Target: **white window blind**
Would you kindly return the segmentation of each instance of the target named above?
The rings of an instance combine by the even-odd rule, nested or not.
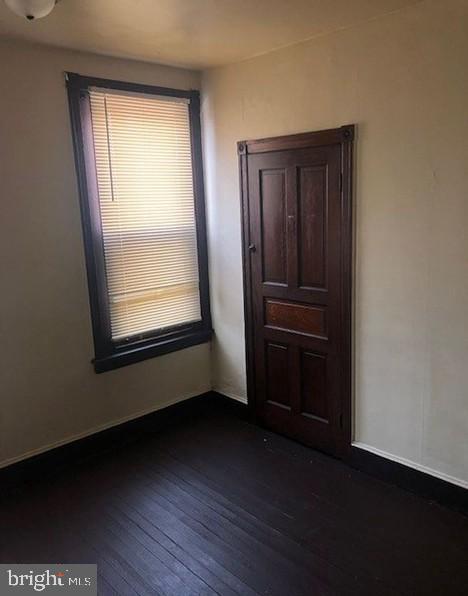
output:
[[[91,113],[107,282],[109,298],[112,339],[117,341],[159,330],[201,320],[192,166],[189,108],[187,100],[95,88],[90,88]]]

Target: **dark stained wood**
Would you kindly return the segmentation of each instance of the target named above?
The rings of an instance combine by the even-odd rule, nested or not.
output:
[[[0,562],[47,563],[53,561],[98,563],[99,594],[140,595],[286,595],[384,596],[465,595],[468,578],[468,518],[362,474],[339,461],[240,420],[230,405],[216,395],[205,403],[197,399],[188,417],[177,407],[177,418],[164,418],[166,426],[146,424],[125,441],[78,464],[57,471],[0,497]]]
[[[295,332],[324,337],[326,337],[326,316],[324,307],[317,307],[269,299],[265,300],[265,325]]]
[[[311,416],[321,422],[328,423],[329,415],[328,411],[327,392],[326,381],[327,383],[327,359],[326,355],[303,351],[301,354],[301,378],[302,382],[301,389],[301,401],[300,414],[306,416]]]
[[[459,511],[468,516],[468,489],[462,487],[402,464],[377,455],[353,445],[350,455],[345,461],[355,468],[383,481],[405,489],[433,502],[439,503],[454,510]]]
[[[266,392],[267,399],[273,404],[290,409],[290,405],[289,394],[287,390],[289,386],[289,359],[288,346],[268,342],[266,348],[266,370],[267,368],[266,381],[267,385]]]
[[[69,72],[66,77],[80,204],[88,283],[88,289],[94,340],[95,356],[93,363],[96,372],[101,373],[150,358],[210,341],[212,334],[210,307],[205,212],[199,92],[195,90],[181,90],[85,76]],[[196,225],[201,317],[201,321],[145,333],[124,342],[114,342],[111,337],[109,305],[95,169],[89,96],[89,87],[99,87],[155,95],[186,98],[189,103],[195,217]]]
[[[354,138],[354,125],[345,125],[340,128],[288,135],[280,137],[274,137],[255,140],[242,141],[238,143],[238,154],[249,154],[276,151],[314,147],[333,144],[340,144],[343,142],[351,142]]]
[[[299,287],[304,288],[325,287],[326,281],[325,277],[327,269],[326,264],[326,240],[327,220],[326,197],[327,169],[326,164],[313,167],[300,168],[298,175],[298,224],[297,228],[299,253],[298,258],[299,277],[298,282]]]
[[[270,428],[335,455],[345,457],[350,451],[351,434],[351,183],[353,126],[338,129],[239,143],[242,206],[247,366],[249,400],[258,421]],[[276,399],[271,399],[271,343],[287,347],[288,361],[287,374],[275,390]],[[303,353],[320,355],[313,361]]]
[[[262,216],[261,220],[262,224],[261,234],[263,248],[263,278],[266,283],[275,283],[286,284],[287,282],[286,225],[285,170],[267,170],[261,172],[260,189],[260,196]]]

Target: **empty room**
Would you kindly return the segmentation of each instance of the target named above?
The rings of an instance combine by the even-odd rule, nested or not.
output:
[[[0,237],[2,257],[0,268],[0,595],[47,594],[193,596],[447,596],[468,594],[468,0],[0,0]]]

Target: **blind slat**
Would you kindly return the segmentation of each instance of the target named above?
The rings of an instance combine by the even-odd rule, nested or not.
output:
[[[95,156],[112,333],[113,341],[177,325],[201,320],[190,128],[188,102],[154,96],[91,88],[90,95]]]

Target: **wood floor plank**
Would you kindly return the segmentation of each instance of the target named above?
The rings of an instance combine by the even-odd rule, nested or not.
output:
[[[87,491],[81,486],[70,490],[79,491],[79,499],[88,516],[94,507],[94,518],[100,506],[109,512],[113,506],[120,507],[121,513],[128,515],[137,511],[147,533],[153,537],[158,536],[158,542],[163,543],[163,539],[175,543],[181,544],[184,550],[188,550],[193,558],[197,561],[217,578],[215,582],[211,584],[215,590],[218,583],[226,584],[229,588],[218,593],[228,595],[231,589],[234,593],[254,596],[259,593],[248,586],[235,572],[239,567],[234,557],[229,558],[223,549],[215,549],[206,537],[201,536],[157,504],[149,501],[154,507],[145,506],[146,495],[143,493],[139,498],[135,497],[134,488],[136,481],[132,480],[130,489],[120,493],[115,474],[111,474],[110,484],[102,485],[103,477],[94,479],[88,476],[86,485],[98,486],[97,497],[88,490]],[[101,523],[94,523],[89,532],[94,533],[101,527]],[[88,491],[88,500],[85,498]]]
[[[254,514],[254,518],[273,529],[280,537],[279,543],[295,541],[301,548],[304,554],[308,555],[308,568],[313,570],[327,583],[332,582],[335,586],[340,577],[342,569],[332,564],[338,553],[335,546],[335,551],[327,558],[322,543],[316,547],[312,544],[307,545],[307,526],[302,523],[298,525],[293,517],[255,497],[239,488],[240,483],[235,487],[235,491],[230,492],[231,486],[224,482],[222,486],[239,505],[243,504]],[[353,586],[360,590],[359,594],[364,593],[360,579],[365,582],[370,593],[374,593],[377,588],[380,594],[395,593],[390,587],[382,585],[378,578],[363,571],[353,567],[352,573],[344,574],[346,589],[342,584],[339,589],[352,593]],[[317,533],[324,521],[319,519],[319,523],[308,520]]]
[[[211,565],[207,565],[200,562],[191,554],[182,548],[151,524],[150,526],[147,521],[137,510],[132,507],[127,507],[123,504],[121,509],[115,507],[120,519],[123,516],[135,522],[136,525],[147,533],[151,538],[159,543],[171,553],[198,577],[204,581],[207,585],[212,586],[213,590],[218,594],[222,594],[226,596],[233,596],[238,593],[226,583],[221,577],[226,574],[222,572],[220,577],[210,569]],[[242,585],[242,590],[247,591],[246,586]],[[237,589],[240,586],[236,585]]]
[[[219,407],[146,434],[107,452],[102,452],[73,469],[63,471],[0,499],[0,562],[92,562],[98,565],[99,594],[130,596],[190,596],[194,595],[247,596],[417,596],[466,594],[468,582],[468,519],[369,477],[327,457],[238,419],[231,411]]]
[[[364,584],[360,582],[357,575],[353,575],[353,581],[338,568],[329,564],[326,560],[304,547],[302,534],[295,539],[267,523],[262,519],[236,504],[235,502],[226,498],[225,494],[215,492],[206,481],[200,490],[200,484],[191,472],[186,469],[182,472],[183,478],[173,475],[173,469],[162,468],[165,474],[169,474],[172,480],[189,486],[200,502],[205,502],[208,507],[246,532],[251,533],[259,540],[270,547],[275,552],[285,559],[310,572],[312,570],[329,585],[331,577],[336,588],[341,583],[341,588],[351,593],[354,585],[356,593],[364,593]],[[377,587],[380,594],[395,593],[379,584],[374,585],[372,578],[365,577],[366,587],[372,594]],[[295,568],[295,574],[299,570]]]
[[[162,474],[156,475],[146,472],[152,479],[147,486],[156,494],[162,495],[166,500],[182,511],[190,512],[190,515],[211,529],[216,535],[230,544],[235,545],[239,552],[244,553],[249,557],[255,556],[264,570],[274,579],[280,588],[295,590],[299,593],[306,592],[310,589],[310,573],[313,568],[318,576],[322,575],[323,567],[328,564],[325,560],[312,557],[306,550],[297,548],[297,544],[282,535],[278,537],[278,533],[274,531],[266,532],[257,525],[245,523],[242,514],[234,516],[219,511],[219,507],[213,506],[207,497],[199,499],[177,485],[166,480]],[[353,593],[353,586],[346,577],[346,582],[340,587],[348,593]],[[339,570],[335,568],[332,572],[336,581]],[[286,585],[282,586],[284,577],[288,578]]]
[[[265,576],[266,580],[275,582],[275,590],[283,594],[288,590],[292,590],[296,593],[306,593],[310,586],[310,579],[306,578],[300,574],[300,569],[286,558],[278,556],[268,543],[258,539],[258,536],[249,533],[228,521],[223,523],[215,512],[207,513],[202,505],[194,504],[191,500],[167,491],[160,485],[154,483],[149,485],[152,489],[150,498],[156,498],[162,507],[178,516],[193,529],[200,529],[200,525],[208,531],[213,536],[212,540],[219,544],[224,543],[234,550],[238,560],[248,567],[255,556],[256,562],[256,572],[258,576]]]
[[[425,539],[427,524],[416,526],[419,534],[417,548],[413,542],[409,549],[397,537],[390,545],[388,536],[382,533],[378,523],[371,527],[364,523],[356,523],[355,516],[349,516],[349,510],[330,501],[330,497],[322,498],[304,484],[297,490],[298,479],[312,476],[303,472],[291,477],[287,470],[294,464],[288,461],[282,468],[277,457],[266,462],[259,452],[255,463],[259,464],[254,478],[251,470],[252,452],[242,446],[234,458],[228,441],[224,441],[223,458],[219,456],[221,444],[216,443],[210,447],[211,437],[205,442],[201,458],[198,440],[191,442],[190,437],[193,427],[174,437],[165,445],[180,461],[191,462],[198,471],[202,469],[234,492],[245,486],[245,479],[249,478],[247,491],[240,495],[241,500],[251,499],[257,501],[257,511],[263,507],[265,511],[269,509],[274,519],[274,506],[281,513],[294,510],[294,516],[309,522],[309,530],[302,533],[303,538],[317,541],[321,549],[328,548],[329,556],[340,554],[344,557],[350,557],[349,564],[358,571],[362,562],[370,569],[380,569],[380,576],[391,585],[395,585],[395,578],[392,569],[398,566],[400,581],[404,580],[408,590],[415,593],[434,586],[434,581],[442,587],[448,584],[452,590],[463,590],[463,582],[458,571],[460,554],[467,551],[463,546],[453,544],[447,539],[446,549],[441,549],[438,534],[433,533]],[[335,534],[345,535],[347,530],[351,540],[345,548],[339,551],[340,541],[336,542]],[[405,531],[409,541],[416,535],[409,519]],[[328,522],[324,526],[311,527],[310,519]],[[428,563],[434,567],[429,582],[426,572]],[[266,507],[262,500],[262,493],[270,494],[269,502]],[[372,504],[373,510],[383,510],[377,499]],[[288,519],[277,516],[277,522],[288,524]],[[304,503],[301,507],[294,506],[294,500]],[[299,499],[302,494],[307,494],[309,499]],[[389,556],[394,564],[386,566]],[[289,490],[283,489],[285,481]],[[447,558],[447,548],[452,556]],[[350,505],[354,506],[354,501],[350,499]],[[347,564],[342,559],[339,564]],[[432,540],[428,548],[428,539]]]

